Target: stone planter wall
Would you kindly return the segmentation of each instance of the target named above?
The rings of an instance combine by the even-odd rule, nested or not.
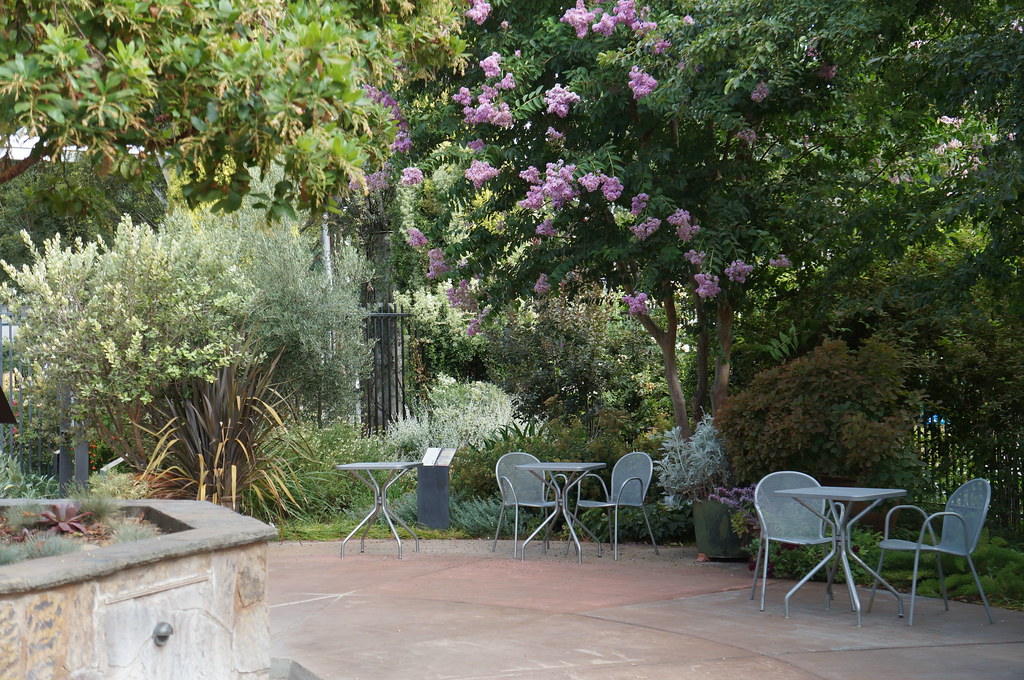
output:
[[[147,518],[173,533],[145,540],[0,567],[0,680],[165,680],[267,679],[271,668],[269,614],[266,602],[266,542],[277,534],[272,527],[213,504],[191,501],[137,501],[124,504],[144,509]],[[174,631],[161,647],[152,634],[160,622],[170,623]],[[18,501],[0,501],[1,507]]]

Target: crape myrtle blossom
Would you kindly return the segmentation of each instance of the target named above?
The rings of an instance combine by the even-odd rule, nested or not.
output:
[[[449,304],[453,308],[461,311],[475,313],[479,311],[479,306],[478,302],[473,296],[469,288],[469,282],[463,278],[458,285],[449,287],[446,292]]]
[[[736,133],[736,137],[742,141],[749,145],[753,145],[756,141],[757,137],[756,133],[753,129],[749,128],[745,128]]]
[[[593,24],[591,28],[595,32],[607,36],[611,36],[615,29],[618,23],[612,14],[604,13],[597,23]]]
[[[651,93],[657,87],[658,81],[644,71],[640,70],[636,65],[630,69],[628,86],[632,90],[634,99],[638,100]]]
[[[552,143],[564,139],[565,135],[554,128],[550,126],[546,129],[545,137],[547,142]]]
[[[544,273],[541,273],[538,278],[533,288],[534,292],[539,295],[545,295],[552,289],[548,279],[548,275]]]
[[[693,17],[689,15],[685,15],[682,20],[684,24],[693,25],[695,22],[693,18]]]
[[[649,195],[645,193],[639,193],[631,199],[631,214],[635,216],[638,215],[646,209],[649,198]]]
[[[459,91],[452,97],[454,101],[464,106],[472,106],[473,98],[471,91],[466,87],[460,87]]]
[[[704,299],[710,299],[716,297],[721,290],[719,286],[719,277],[697,273],[694,277],[698,285],[696,291],[697,295]]]
[[[624,186],[618,178],[613,176],[603,176],[602,187],[602,192],[605,198],[610,202],[618,199],[624,189]]]
[[[640,223],[629,227],[638,240],[643,241],[656,231],[657,231],[661,224],[661,220],[653,217],[652,217]]]
[[[570,106],[580,101],[579,95],[560,85],[556,85],[544,94],[544,100],[547,105],[547,113],[553,113],[564,119],[568,115]]]
[[[524,179],[531,184],[526,197],[518,203],[523,208],[531,210],[539,210],[543,207],[545,198],[550,199],[554,208],[560,208],[578,195],[573,183],[573,175],[577,166],[573,164],[566,165],[561,159],[556,163],[547,163],[543,183],[540,174],[536,167],[532,166],[520,172],[520,177]]]
[[[691,248],[685,255],[691,263],[695,266],[700,266],[703,262],[706,256],[706,252],[704,251],[697,252],[697,251]]]
[[[407,243],[413,247],[423,247],[428,245],[428,242],[424,234],[418,228],[408,228],[408,236]]]
[[[651,47],[651,51],[656,55],[660,55],[667,49],[673,45],[670,41],[662,39],[655,42]]]
[[[481,151],[485,146],[485,142],[481,139],[477,139],[469,142],[466,145],[467,148],[475,153]]]
[[[466,13],[467,18],[473,21],[478,25],[482,25],[487,18],[491,10],[491,6],[488,2],[481,0],[472,0],[472,7]]]
[[[391,167],[386,164],[381,170],[370,174],[360,171],[361,174],[351,180],[348,187],[352,190],[357,190],[364,186],[367,192],[383,191],[389,188],[389,178]]]
[[[742,260],[735,260],[726,267],[725,273],[730,280],[739,283],[746,283],[746,277],[753,271],[754,266],[744,263]]]
[[[513,74],[509,72],[498,82],[493,86],[499,90],[510,90],[516,88],[516,82]]]
[[[622,300],[627,304],[629,313],[632,316],[649,314],[649,309],[647,303],[648,297],[646,293],[639,292],[634,295],[623,295]]]
[[[402,172],[402,177],[400,183],[404,186],[410,186],[417,185],[423,182],[424,176],[422,170],[416,167],[405,167]]]
[[[696,224],[691,224],[691,216],[687,210],[679,209],[666,219],[670,224],[676,227],[676,234],[681,241],[686,242],[692,239],[700,230],[700,226]]]
[[[579,184],[585,188],[589,192],[596,191],[601,185],[604,176],[592,173],[587,173],[578,179]]]
[[[560,21],[568,24],[574,28],[578,38],[584,38],[587,34],[589,25],[596,17],[596,13],[587,9],[584,0],[577,0],[575,7],[567,9]]]
[[[557,230],[553,228],[553,223],[551,219],[544,219],[536,228],[535,234],[542,236],[554,237],[559,235]]]
[[[500,67],[501,55],[495,51],[490,56],[480,61],[479,64],[483,70],[486,78],[496,78],[501,74]]]
[[[466,178],[472,182],[475,189],[480,189],[486,182],[500,174],[500,171],[492,166],[486,161],[473,160],[470,166],[464,173]]]
[[[759,82],[752,91],[750,97],[755,102],[761,102],[768,97],[770,91],[766,83],[762,82]]]
[[[784,254],[780,254],[776,257],[770,258],[769,262],[769,266],[774,267],[788,267],[792,266],[790,259]]]
[[[428,251],[428,258],[429,262],[427,278],[432,279],[436,279],[441,275],[449,271],[450,267],[444,262],[444,255],[441,249],[435,248]]]

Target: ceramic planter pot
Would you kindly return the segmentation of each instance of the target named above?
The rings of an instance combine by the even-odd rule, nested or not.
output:
[[[712,500],[693,503],[694,522],[698,551],[713,559],[736,559],[748,557],[743,549],[743,544],[741,539],[732,528],[730,520],[730,508],[721,502]]]

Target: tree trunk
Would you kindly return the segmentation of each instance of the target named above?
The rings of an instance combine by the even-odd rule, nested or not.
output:
[[[717,414],[718,410],[723,407],[727,399],[731,364],[732,328],[734,317],[734,311],[730,301],[726,298],[722,298],[718,305],[717,316],[717,331],[720,353],[716,360],[715,375],[711,393],[712,403],[712,413]]]
[[[662,300],[666,313],[666,329],[662,330],[648,315],[639,315],[638,318],[642,324],[654,338],[662,352],[664,373],[669,394],[672,405],[675,425],[680,428],[684,437],[689,438],[692,434],[685,399],[680,381],[676,356],[676,342],[678,326],[678,320],[673,296],[669,295]]]
[[[707,312],[703,299],[699,297],[693,288],[698,332],[696,343],[696,386],[693,399],[694,407],[694,422],[700,422],[704,415],[709,396],[708,387],[709,365],[708,361],[709,351]]]

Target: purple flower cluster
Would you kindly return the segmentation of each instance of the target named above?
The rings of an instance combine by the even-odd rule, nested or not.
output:
[[[500,171],[492,166],[486,161],[473,160],[470,166],[464,173],[466,178],[472,182],[475,189],[480,189],[484,183],[500,174]]]
[[[473,296],[469,288],[469,282],[463,278],[457,286],[449,287],[446,292],[449,304],[453,308],[461,311],[475,313],[479,311],[479,303]]]
[[[470,90],[466,87],[460,87],[459,92],[452,96],[454,101],[464,106],[471,106],[473,102],[473,96]]]
[[[760,81],[751,92],[750,97],[754,102],[761,102],[769,96],[770,91],[766,83]]]
[[[467,148],[475,153],[477,153],[482,150],[485,146],[485,142],[481,139],[477,139],[469,142],[466,145]]]
[[[716,297],[721,290],[719,286],[719,277],[697,273],[694,277],[698,285],[696,291],[697,295],[704,299],[710,299]]]
[[[700,226],[691,222],[691,214],[687,211],[682,209],[678,209],[666,219],[670,224],[676,227],[676,234],[681,241],[686,242],[692,239],[700,230]]]
[[[392,150],[402,153],[410,151],[412,147],[411,137],[409,131],[409,123],[402,114],[397,101],[388,93],[373,86],[368,85],[363,88],[371,100],[390,110],[390,117],[397,123],[398,131],[391,146]]]
[[[499,90],[510,90],[516,88],[516,82],[513,74],[510,72],[505,74],[503,78],[494,85],[495,88]]]
[[[407,243],[413,247],[423,247],[428,245],[428,242],[424,234],[418,228],[408,228],[408,236]]]
[[[638,240],[643,241],[656,231],[657,231],[661,224],[661,220],[657,218],[651,217],[644,221],[629,228],[637,238]]]
[[[630,71],[628,86],[633,92],[633,99],[638,100],[651,93],[658,86],[658,81],[644,71],[640,70],[637,66],[633,66]]]
[[[672,46],[672,44],[670,41],[662,39],[655,42],[651,47],[651,51],[656,55],[661,55],[664,51]]]
[[[639,193],[631,199],[631,214],[635,216],[638,215],[646,209],[650,196],[645,193]]]
[[[372,192],[377,191],[383,191],[389,188],[389,168],[384,168],[381,170],[364,176],[365,178],[367,190]]]
[[[547,274],[542,273],[539,276],[533,288],[534,292],[539,295],[544,295],[550,292],[551,288]]]
[[[589,25],[596,17],[596,13],[591,11],[586,8],[584,0],[577,0],[576,7],[567,9],[560,21],[568,24],[574,28],[578,38],[584,38],[587,34]]]
[[[416,167],[411,166],[403,169],[400,183],[404,186],[410,186],[417,185],[423,182],[424,176],[422,170]]]
[[[603,12],[599,20],[590,27],[594,32],[606,36],[611,36],[617,26],[622,23],[627,26],[638,35],[642,36],[657,28],[657,23],[648,21],[645,19],[649,12],[649,8],[645,6],[637,13],[635,0],[618,0],[611,13]],[[577,29],[577,36],[581,38],[586,34],[585,28],[582,32],[580,28],[563,17],[563,21],[570,23]],[[583,15],[575,14],[577,21]],[[583,3],[578,3],[577,8],[581,7]],[[591,15],[596,16],[597,9]]]
[[[784,254],[780,254],[776,257],[770,258],[769,262],[769,266],[776,267],[788,267],[792,266],[792,263],[788,257]]]
[[[682,20],[684,24],[692,25],[695,23],[694,19],[689,15],[685,15]]]
[[[547,142],[552,143],[564,139],[565,135],[554,128],[550,126],[546,129],[545,137]]]
[[[554,208],[559,208],[577,196],[573,183],[573,175],[576,169],[575,164],[565,165],[564,160],[560,160],[556,163],[548,163],[543,181],[537,168],[532,166],[521,172],[519,176],[531,184],[526,197],[518,203],[523,208],[531,210],[539,210],[543,207],[545,198],[550,199]]]
[[[487,18],[491,10],[491,5],[487,2],[483,0],[472,0],[472,7],[466,13],[466,17],[473,21],[478,25],[482,25]]]
[[[634,295],[623,295],[622,300],[627,304],[629,313],[632,316],[649,314],[649,309],[647,303],[648,298],[647,294],[641,292]]]
[[[757,137],[756,133],[753,129],[749,128],[745,128],[736,133],[736,137],[747,144],[752,146],[756,141]]]
[[[753,270],[755,266],[744,263],[742,260],[735,260],[726,267],[725,273],[730,280],[739,283],[745,283],[747,277]]]
[[[480,61],[479,64],[483,70],[486,78],[497,78],[501,73],[500,67],[501,55],[495,51],[490,56]]]
[[[704,251],[697,252],[696,250],[692,249],[686,253],[686,256],[689,260],[694,266],[700,266],[703,262],[706,256],[706,252]]]
[[[536,228],[535,234],[542,236],[555,237],[559,235],[558,231],[553,227],[553,223],[551,219],[544,219]]]
[[[570,106],[580,101],[579,95],[560,85],[556,85],[544,94],[544,100],[547,105],[547,113],[553,113],[564,119],[568,115]]]
[[[428,269],[427,278],[432,279],[436,279],[441,275],[449,271],[450,267],[444,262],[444,255],[440,248],[433,248],[428,253],[428,258],[429,262]]]
[[[620,180],[616,177],[610,177],[603,174],[587,173],[577,180],[589,193],[601,188],[606,200],[611,201],[617,200],[621,194],[624,188]]]

